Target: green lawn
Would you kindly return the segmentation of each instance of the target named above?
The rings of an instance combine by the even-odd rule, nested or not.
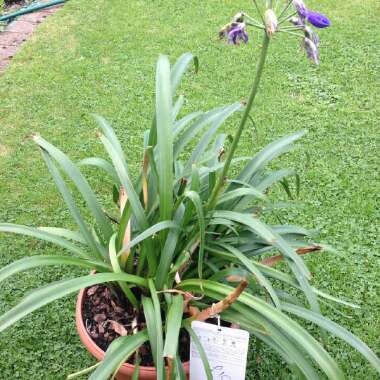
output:
[[[217,31],[237,10],[253,11],[250,1],[207,0],[203,1],[70,0],[65,7],[46,21],[13,61],[6,73],[0,76],[0,220],[31,225],[67,226],[71,224],[68,213],[56,191],[37,149],[28,136],[37,131],[76,159],[104,153],[94,133],[96,126],[89,113],[95,112],[103,115],[111,121],[128,150],[128,159],[134,171],[141,163],[142,134],[151,124],[155,60],[160,52],[168,54],[173,60],[185,51],[191,51],[200,57],[199,75],[187,75],[182,91],[187,97],[186,110],[206,109],[243,99],[247,95],[261,40],[257,32],[251,33],[250,45],[237,48],[217,41]],[[297,38],[280,34],[272,44],[259,99],[253,112],[258,131],[246,131],[240,152],[251,155],[272,139],[306,127],[309,131],[296,151],[282,160],[303,172],[299,208],[285,215],[293,222],[321,229],[321,240],[338,248],[340,254],[320,254],[305,258],[314,275],[314,284],[323,290],[361,305],[360,311],[325,309],[326,314],[358,335],[380,355],[380,227],[379,165],[380,73],[380,3],[376,0],[308,1],[310,7],[328,14],[332,21],[332,27],[321,32],[321,67],[313,67],[300,52]],[[61,380],[69,373],[95,363],[81,345],[74,330],[74,296],[49,305],[6,331],[0,338],[0,380]],[[54,280],[73,276],[75,269],[54,268],[31,271],[15,277],[5,285],[1,284],[0,313],[9,308],[24,294],[38,285]],[[0,266],[27,255],[56,253],[58,249],[35,240],[7,235],[0,235]],[[361,356],[337,340],[331,338],[329,346],[350,379],[376,379],[376,375]],[[278,357],[266,350],[260,351],[260,360],[256,363],[256,353],[252,348],[247,379],[291,379],[290,373]],[[110,183],[94,171],[87,171],[98,189],[110,190]],[[236,119],[225,127],[230,131],[236,126]]]

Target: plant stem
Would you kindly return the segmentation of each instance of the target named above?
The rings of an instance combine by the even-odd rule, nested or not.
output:
[[[225,177],[227,174],[236,149],[237,147],[246,123],[249,117],[250,112],[258,90],[260,82],[263,72],[264,65],[266,60],[270,39],[265,32],[260,58],[257,65],[256,69],[256,73],[249,98],[242,118],[238,129],[235,135],[230,149],[227,155],[225,163],[216,183],[214,187],[207,206],[207,210],[211,209],[215,206],[219,192],[224,182]]]

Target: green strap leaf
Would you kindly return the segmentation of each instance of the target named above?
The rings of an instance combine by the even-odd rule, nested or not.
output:
[[[176,222],[172,221],[162,221],[150,227],[138,235],[126,245],[124,245],[120,252],[117,254],[117,258],[118,257],[125,252],[129,250],[141,242],[155,234],[163,230],[168,229],[176,229],[180,228],[178,224]]]
[[[231,105],[224,108],[222,112],[218,113],[214,120],[213,119],[212,125],[204,134],[192,152],[191,156],[187,162],[185,167],[185,171],[190,169],[193,164],[197,164],[199,160],[207,148],[210,143],[214,138],[215,134],[222,125],[225,120],[238,110],[242,108],[242,103],[235,103]]]
[[[147,328],[153,359],[156,368],[157,366],[158,359],[157,352],[157,346],[158,336],[156,328],[157,322],[155,319],[154,307],[151,298],[145,297],[143,295],[142,300],[143,310]]]
[[[260,170],[269,162],[276,157],[285,151],[289,149],[293,142],[302,137],[307,131],[301,131],[296,133],[283,137],[273,142],[268,145],[251,160],[239,174],[236,179],[242,181],[250,182],[253,175]],[[235,185],[231,184],[229,187],[229,190],[233,189]]]
[[[218,210],[214,212],[213,217],[216,217],[233,220],[237,222],[245,225],[252,229],[253,231],[261,237],[268,243],[274,246],[279,248],[283,254],[291,259],[299,267],[302,272],[304,276],[310,277],[310,273],[302,259],[296,254],[292,248],[288,246],[284,240],[278,235],[272,232],[271,229],[258,219],[251,216],[252,215],[230,211],[220,211]]]
[[[174,158],[177,158],[181,154],[188,143],[192,141],[195,136],[204,128],[208,125],[213,122],[230,107],[240,105],[240,103],[235,103],[228,106],[218,107],[205,113],[200,117],[183,132],[178,138],[178,139],[174,145]]]
[[[198,220],[199,228],[199,239],[200,245],[199,243],[198,264],[198,274],[201,279],[202,277],[204,256],[206,224],[203,209],[201,198],[197,192],[191,190],[189,191],[185,191],[184,195],[191,200],[196,210]]]
[[[143,297],[142,302],[144,310],[145,319],[147,324],[147,328],[154,361],[157,372],[157,380],[163,380],[164,378],[163,342],[162,325],[161,313],[161,309],[160,305],[154,285],[152,279],[148,280],[148,281],[151,294],[152,298]]]
[[[254,261],[252,261],[248,258],[241,252],[237,249],[229,245],[222,244],[221,246],[230,252],[255,276],[258,283],[266,289],[273,301],[277,308],[281,309],[281,303],[274,289],[271,284],[256,266]]]
[[[93,114],[93,116],[102,130],[103,133],[107,139],[112,145],[121,159],[125,161],[125,156],[123,150],[119,141],[113,129],[109,123],[102,116],[95,114]]]
[[[173,107],[172,114],[172,122],[174,123],[184,103],[184,96],[182,95],[180,95],[177,100]]]
[[[120,266],[118,258],[116,254],[116,232],[111,238],[109,244],[109,254],[110,260],[114,273],[123,273],[123,272]],[[139,307],[138,302],[135,296],[129,287],[127,283],[120,281],[118,283],[125,295],[134,307],[136,309],[140,308]]]
[[[73,182],[81,194],[89,209],[95,217],[98,225],[105,239],[108,240],[113,234],[112,226],[102,210],[102,208],[97,199],[95,194],[77,166],[60,150],[38,135],[34,137],[34,141],[53,158],[54,158]]]
[[[251,187],[252,188],[241,188],[223,193],[219,198],[217,204],[218,205],[237,198],[244,197],[251,197],[256,198],[261,200],[265,200],[267,199],[265,195],[262,192]]]
[[[96,370],[89,378],[89,380],[108,380],[111,375],[115,372],[123,361],[125,361],[144,343],[148,340],[148,333],[144,330],[130,336],[126,336],[120,337],[114,341],[112,343],[109,347],[103,360],[100,366]]]
[[[135,366],[132,378],[132,380],[139,380],[140,368],[140,363],[141,361],[140,356],[138,356],[136,361],[135,362]]]
[[[291,176],[295,174],[294,170],[290,169],[280,169],[280,170],[273,172],[272,172],[263,178],[258,179],[254,181],[252,181],[252,185],[253,185],[258,189],[262,191],[266,190],[273,184],[280,181],[284,178],[288,176]]]
[[[100,364],[101,366],[101,362],[96,363],[96,364],[79,371],[75,373],[73,373],[67,376],[66,380],[72,380],[87,374],[91,372],[96,369]]]
[[[242,305],[247,306],[252,313],[256,312],[286,333],[316,361],[321,368],[331,380],[344,380],[344,374],[333,359],[324,349],[319,342],[314,339],[311,335],[296,322],[277,309],[267,303],[263,300],[244,291],[235,303],[231,307]],[[199,279],[193,279],[191,280],[185,280],[178,284],[177,288],[187,291],[203,292],[206,295],[212,298],[223,299],[235,289],[226,285],[205,280],[199,281]]]
[[[39,230],[44,231],[63,238],[74,241],[81,244],[86,245],[86,241],[80,233],[76,231],[72,231],[64,228],[54,227],[38,227]]]
[[[91,250],[91,252],[98,259],[107,258],[106,253],[104,249],[101,245],[97,243],[87,225],[83,219],[75,203],[73,198],[62,177],[60,173],[54,164],[52,159],[48,153],[44,150],[42,150],[42,155],[53,178],[59,191],[61,194],[69,210],[72,217],[77,224],[81,233],[83,237],[86,241]]]
[[[179,334],[182,320],[184,303],[182,295],[176,295],[172,297],[172,302],[168,309],[168,313],[166,321],[166,336],[164,348],[163,353],[164,356],[173,359],[177,353]]]
[[[173,130],[173,138],[177,137],[178,134],[182,132],[183,128],[184,128],[193,120],[203,114],[203,112],[201,111],[196,111],[185,116],[179,120],[178,120],[174,123]]]
[[[174,177],[173,172],[173,143],[172,110],[171,80],[170,77],[170,62],[166,56],[161,55],[158,59],[156,73],[156,114],[157,136],[157,145],[158,151],[156,156],[157,158],[158,180],[160,204],[160,220],[171,219],[173,203],[173,181]]]
[[[184,53],[184,54],[180,56],[174,65],[171,71],[170,80],[171,78],[171,90],[173,97],[174,95],[183,75],[186,71],[191,61],[194,61],[195,71],[196,72],[198,71],[199,63],[198,58],[192,54],[190,53]]]
[[[72,279],[55,282],[33,291],[25,297],[13,308],[4,314],[0,316],[0,332],[4,330],[21,319],[25,316],[43,306],[44,306],[53,301],[78,291],[83,288],[98,284],[117,281],[123,281],[135,284],[143,287],[147,287],[147,281],[140,277],[123,273],[99,273],[101,274],[90,275]]]
[[[157,323],[156,327],[157,335],[157,365],[156,369],[158,374],[163,374],[164,377],[165,364],[163,358],[164,358],[163,353],[163,332],[162,325],[161,306],[160,301],[155,287],[152,279],[148,279],[148,284],[153,304],[154,312],[155,316],[155,320]]]
[[[120,185],[120,181],[116,172],[114,168],[111,163],[106,160],[102,158],[96,157],[91,157],[82,160],[78,162],[79,167],[80,166],[93,166],[101,169],[105,171],[116,184]]]
[[[344,328],[336,323],[314,312],[304,308],[288,303],[284,303],[282,308],[286,311],[311,322],[330,332],[332,334],[338,337],[346,342],[363,355],[372,365],[378,372],[380,375],[380,360],[372,350],[362,341],[360,339]]]
[[[143,231],[149,228],[149,224],[143,207],[140,201],[138,193],[135,189],[129,175],[127,164],[123,155],[119,148],[115,148],[114,144],[101,134],[100,138],[108,153],[115,167],[115,169],[119,177],[120,181],[125,189],[128,197],[128,202],[135,218],[138,229]],[[149,275],[153,275],[155,273],[157,265],[157,260],[155,250],[152,242],[149,238],[143,245],[142,249],[142,253],[140,257],[140,263],[144,264],[146,257],[148,261],[149,271]],[[123,225],[124,232],[127,224],[127,218],[128,214],[123,213],[122,219]],[[121,243],[123,236],[121,236],[119,230],[118,241],[118,245]],[[129,212],[129,209],[123,211]]]
[[[170,268],[177,245],[177,244],[181,229],[177,228],[172,228],[169,233],[166,239],[164,247],[161,254],[156,276],[156,285],[157,289],[161,290],[165,283],[169,274]],[[174,222],[180,226],[184,216],[185,207],[181,204],[178,208],[175,214],[174,218]]]
[[[13,233],[32,237],[46,241],[55,244],[68,250],[73,253],[78,255],[82,257],[89,258],[89,254],[74,244],[63,238],[57,235],[39,228],[35,228],[27,226],[8,223],[0,223],[0,232]]]
[[[130,178],[128,168],[124,157],[114,146],[104,135],[100,135],[100,139],[108,153],[113,163],[121,183],[125,189],[130,204],[137,222],[139,229],[144,229],[148,227],[148,222],[143,208],[139,199],[139,197],[135,190],[132,182]]]
[[[55,255],[50,256],[34,256],[21,259],[14,262],[0,269],[0,282],[17,273],[25,271],[31,269],[39,267],[57,265],[72,265],[77,266],[88,269],[95,269],[100,272],[109,271],[110,269],[107,265],[101,262],[82,259],[83,258],[70,257]]]
[[[197,335],[194,331],[190,326],[190,324],[186,323],[184,325],[185,328],[188,332],[191,337],[191,338],[197,349],[203,364],[206,376],[207,376],[207,380],[213,380],[213,378],[211,370],[208,359],[201,343]]]

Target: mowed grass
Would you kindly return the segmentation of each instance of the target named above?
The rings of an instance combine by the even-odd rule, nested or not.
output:
[[[202,110],[244,99],[248,93],[261,41],[258,32],[251,33],[249,46],[231,47],[217,41],[217,30],[238,10],[254,13],[250,1],[201,1],[71,0],[59,12],[48,19],[15,58],[7,72],[0,77],[0,221],[42,226],[73,226],[68,213],[54,186],[36,146],[30,140],[31,133],[36,132],[60,147],[76,160],[89,156],[104,154],[95,134],[96,126],[90,114],[94,112],[101,114],[111,121],[124,145],[133,172],[141,165],[141,147],[143,131],[150,127],[153,106],[155,61],[160,53],[168,54],[173,62],[182,52],[190,51],[199,56],[201,69],[197,75],[188,74],[180,90],[186,97],[186,111]],[[310,7],[328,14],[332,22],[331,29],[321,31],[321,67],[312,66],[300,51],[298,38],[278,34],[273,42],[258,99],[252,113],[258,131],[248,128],[243,137],[239,153],[251,155],[275,138],[306,128],[309,132],[298,145],[298,150],[277,161],[279,165],[297,168],[301,174],[302,185],[296,209],[283,214],[290,222],[320,229],[321,240],[339,249],[339,254],[322,253],[305,258],[314,275],[313,283],[322,290],[361,305],[361,310],[323,308],[327,316],[348,328],[364,340],[380,355],[380,227],[379,165],[380,71],[379,27],[380,5],[377,0],[357,0],[308,1]],[[68,374],[95,363],[81,345],[75,330],[74,317],[75,295],[49,305],[18,323],[0,336],[0,380],[64,379]],[[7,310],[28,291],[47,282],[77,275],[80,271],[70,268],[51,268],[23,273],[0,287],[0,312]],[[247,379],[291,379],[292,375],[281,360],[268,350],[251,346]],[[24,256],[58,253],[55,247],[35,240],[2,234],[0,238],[0,267]],[[330,339],[327,345],[350,379],[376,379],[377,375],[360,355],[336,339]],[[111,183],[95,171],[89,170],[86,174],[108,203]],[[224,127],[231,133],[236,127],[236,117]]]

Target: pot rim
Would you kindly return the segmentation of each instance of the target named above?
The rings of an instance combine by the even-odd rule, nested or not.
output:
[[[76,310],[75,314],[76,324],[77,331],[81,340],[83,344],[90,353],[99,361],[104,360],[105,353],[93,340],[89,334],[87,330],[83,321],[83,315],[82,311],[84,302],[86,295],[86,288],[80,290],[77,298],[76,305]],[[135,365],[129,363],[125,363],[120,367],[119,372],[126,374],[132,374],[134,370]],[[156,367],[140,366],[140,372],[147,372],[153,375],[156,374]],[[182,363],[186,371],[190,370],[189,369],[189,361]]]

